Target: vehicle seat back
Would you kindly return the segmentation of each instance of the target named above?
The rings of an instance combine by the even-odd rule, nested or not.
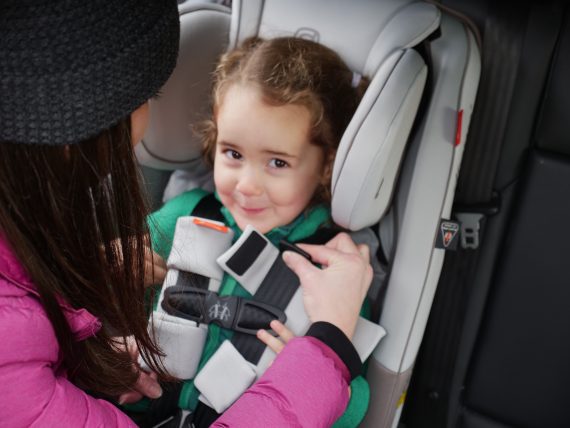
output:
[[[462,387],[458,423],[462,427],[521,426],[536,428],[569,426],[570,414],[567,391],[570,374],[568,363],[570,356],[569,326],[570,276],[568,243],[570,239],[570,201],[568,187],[570,180],[570,130],[567,121],[570,104],[570,89],[566,81],[570,68],[570,9],[567,3],[558,3],[554,7],[549,4],[536,5],[529,13],[537,14],[549,29],[532,27],[536,15],[527,19],[528,25],[518,29],[515,36],[525,41],[520,47],[521,60],[516,63],[516,86],[508,111],[508,127],[500,142],[504,146],[494,183],[501,201],[500,212],[488,221],[475,282],[469,307],[470,314],[482,302],[477,314],[479,318],[475,335],[470,351],[462,362],[466,367],[460,379]],[[546,55],[540,63],[542,74],[537,73],[534,64],[538,55]],[[522,106],[517,105],[515,96],[524,101]],[[484,299],[479,296],[485,289],[487,293]],[[547,45],[547,36],[552,38],[551,45]],[[523,85],[533,87],[532,93]]]

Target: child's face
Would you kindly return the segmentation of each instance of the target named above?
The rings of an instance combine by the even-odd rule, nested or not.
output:
[[[260,90],[254,86],[234,84],[227,91],[219,107],[216,121],[218,130],[214,166],[214,181],[222,203],[231,212],[241,230],[251,223],[259,232],[265,233],[276,227],[290,223],[306,208],[321,180],[323,169],[323,150],[309,142],[310,113],[305,107],[297,105],[271,106],[262,101]]]

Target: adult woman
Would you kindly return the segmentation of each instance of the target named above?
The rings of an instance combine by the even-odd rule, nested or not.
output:
[[[139,372],[126,348],[133,342],[156,374],[167,377],[160,365],[160,351],[147,332],[144,305],[146,238],[144,198],[140,190],[132,146],[142,138],[148,115],[148,99],[156,94],[175,66],[179,33],[176,1],[103,0],[90,2],[9,0],[0,5],[0,210],[0,423],[7,426],[92,426],[128,426],[133,423],[113,405],[94,396],[113,398],[135,388],[147,396],[160,396],[160,389],[151,376]],[[352,335],[359,306],[346,308],[346,293],[356,293],[361,302],[371,277],[364,249],[358,248],[342,235],[326,247],[309,248],[315,259],[329,267],[320,271],[291,254],[291,265],[305,285],[307,310],[313,321],[333,322],[318,325],[314,338],[298,338],[286,347],[268,378],[274,389],[262,402],[272,411],[274,426],[285,419],[273,394],[304,389],[303,382],[282,385],[276,372],[294,364],[300,354],[328,367],[320,374],[331,381],[331,388],[323,393],[311,420],[321,425],[331,422],[346,399],[347,370],[337,355],[321,341],[344,340]],[[261,402],[255,391],[238,402],[222,423],[235,425],[240,421],[246,422],[248,406]],[[288,411],[302,413],[304,409],[295,404]]]

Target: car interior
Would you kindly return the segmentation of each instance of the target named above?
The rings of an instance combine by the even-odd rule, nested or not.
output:
[[[316,41],[336,50],[353,71],[372,80],[340,143],[332,178],[332,214],[334,222],[350,231],[371,227],[382,243],[376,256],[387,272],[386,281],[370,290],[374,320],[387,331],[368,361],[366,377],[371,387],[371,401],[363,427],[463,427],[476,428],[568,426],[565,385],[569,369],[564,368],[570,353],[564,334],[570,321],[565,305],[570,295],[565,278],[564,243],[570,236],[569,227],[564,225],[570,210],[564,178],[570,178],[570,139],[564,123],[569,96],[564,76],[570,71],[570,14],[565,2],[538,2],[513,5],[474,0],[431,2],[412,0],[260,0],[211,2],[180,0],[181,42],[177,67],[157,100],[151,100],[150,126],[136,151],[154,209],[166,199],[186,189],[211,186],[210,172],[201,159],[201,145],[191,126],[208,115],[211,74],[220,55],[248,37],[297,36]]]
[[[570,134],[564,120],[568,118],[570,89],[565,78],[570,71],[570,12],[568,2],[554,1],[536,2],[445,1],[444,5],[471,17],[481,33],[482,70],[481,80],[453,208],[456,217],[467,215],[479,230],[478,245],[447,254],[401,421],[407,426],[490,428],[517,427],[561,427],[570,425],[569,400],[566,389],[570,375],[566,362],[570,356],[570,346],[566,339],[570,318],[566,305],[569,295],[568,241],[570,230],[565,220],[570,213],[567,182],[570,177]]]

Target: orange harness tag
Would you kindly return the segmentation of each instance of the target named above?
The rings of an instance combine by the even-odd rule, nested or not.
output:
[[[193,218],[193,223],[199,226],[206,227],[223,233],[227,233],[229,229],[227,226],[201,219],[197,218]]]

